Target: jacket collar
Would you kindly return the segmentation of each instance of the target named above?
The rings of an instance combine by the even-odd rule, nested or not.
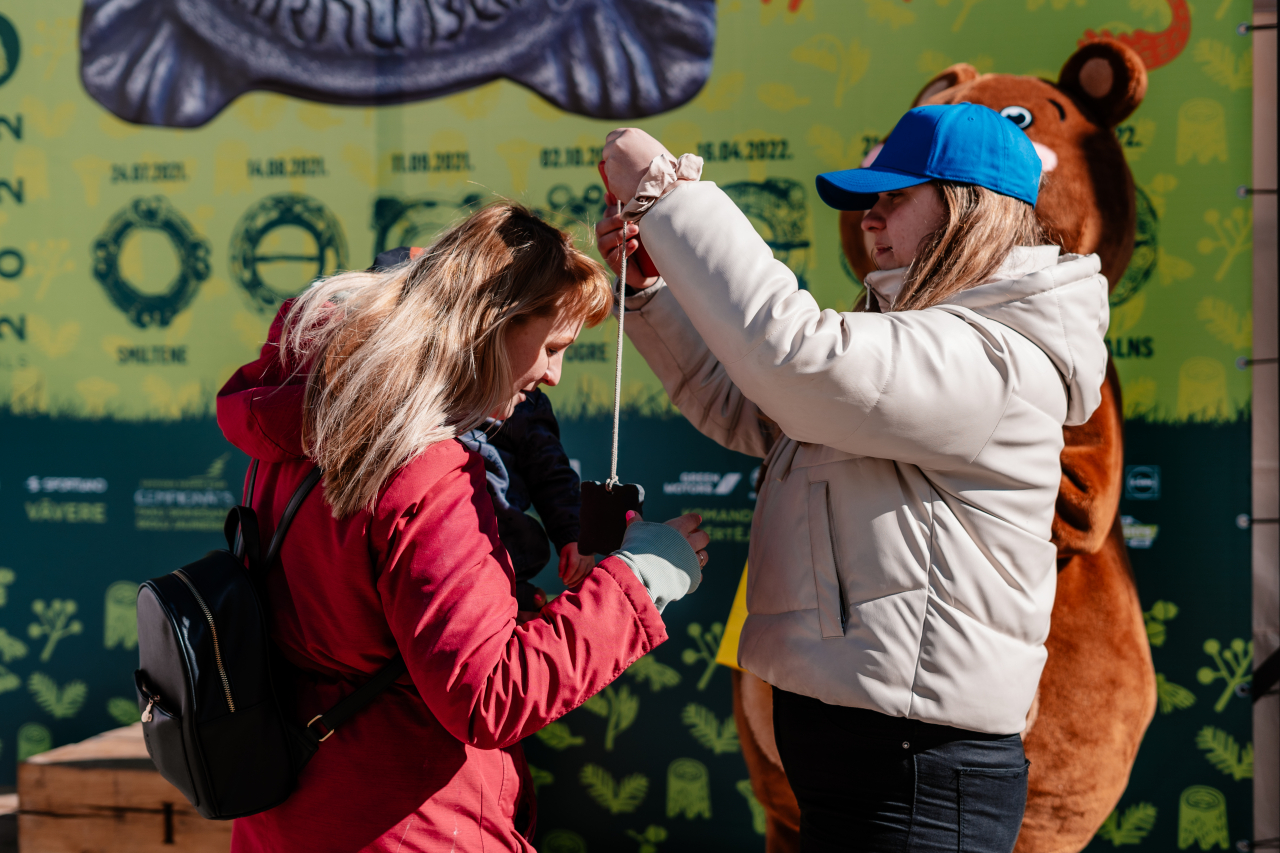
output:
[[[1015,247],[994,274],[983,284],[1020,278],[1026,275],[1043,270],[1057,263],[1060,251],[1059,247],[1050,245],[1032,247],[1022,246]],[[906,267],[887,270],[877,270],[866,275],[865,284],[876,301],[876,306],[881,314],[891,312],[905,282]]]

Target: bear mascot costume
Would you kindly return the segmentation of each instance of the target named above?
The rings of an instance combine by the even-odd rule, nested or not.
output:
[[[1059,572],[1045,667],[1023,736],[1030,767],[1028,802],[1017,849],[1020,853],[1053,853],[1082,850],[1119,801],[1156,702],[1155,676],[1140,606],[1118,517],[1123,462],[1121,388],[1111,365],[1100,406],[1088,423],[1065,429],[1061,485],[1053,528]],[[912,105],[970,102],[989,106],[1019,124],[1036,146],[1045,174],[1035,211],[1053,239],[1068,252],[1100,255],[1102,271],[1113,289],[1123,276],[1134,249],[1136,206],[1134,182],[1114,130],[1143,101],[1148,77],[1140,54],[1118,40],[1102,37],[1083,46],[1065,62],[1056,84],[1030,77],[980,73],[963,63],[944,70],[924,87]],[[767,814],[766,849],[770,853],[798,850],[799,810],[781,768],[774,739],[770,687],[750,673],[734,671],[734,713],[754,792]],[[842,244],[849,263],[860,278],[874,269],[860,226],[861,212],[844,212],[840,219]]]

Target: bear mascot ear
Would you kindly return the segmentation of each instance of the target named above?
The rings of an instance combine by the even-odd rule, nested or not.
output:
[[[912,108],[919,106],[942,92],[978,78],[979,73],[975,67],[966,63],[958,63],[945,69],[929,81],[916,96],[912,103]]]
[[[1058,86],[1072,97],[1085,110],[1103,126],[1114,127],[1130,115],[1143,100],[1147,87],[1147,72],[1141,57],[1130,47],[1113,39],[1105,38],[1084,45],[1067,60],[1060,72]]]
[[[862,211],[841,211],[839,218],[839,226],[842,248],[851,268],[860,281],[864,280],[866,275],[876,269],[871,253],[872,238],[859,228],[863,217]],[[978,78],[980,73],[970,64],[959,63],[945,69],[929,81],[916,96],[912,103],[912,109],[949,90]],[[879,151],[880,146],[875,146],[861,164],[862,168],[869,165]]]

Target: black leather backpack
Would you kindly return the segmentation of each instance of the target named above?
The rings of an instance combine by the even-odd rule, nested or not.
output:
[[[139,589],[137,614],[140,662],[135,681],[147,749],[162,776],[180,790],[203,817],[232,820],[278,806],[293,792],[298,775],[325,739],[407,670],[399,655],[340,703],[305,724],[293,718],[291,697],[279,695],[275,679],[287,666],[270,641],[265,615],[264,574],[273,565],[295,513],[322,474],[315,467],[291,497],[266,552],[261,554],[256,514],[247,505],[232,508],[223,529],[231,550],[217,550],[167,575],[144,582]],[[251,504],[258,463],[255,459],[246,504]]]

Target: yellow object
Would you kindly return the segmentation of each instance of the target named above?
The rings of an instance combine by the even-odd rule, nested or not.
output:
[[[742,669],[737,662],[740,637],[747,613],[746,599],[747,579],[747,565],[745,564],[716,657],[716,663],[738,670]]]

